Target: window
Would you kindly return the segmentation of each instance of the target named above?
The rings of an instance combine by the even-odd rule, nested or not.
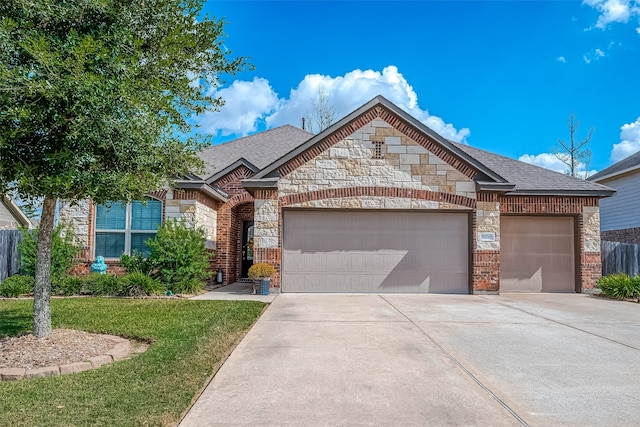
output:
[[[95,213],[95,256],[102,256],[106,258],[119,258],[123,253],[130,254],[135,250],[147,256],[150,250],[145,243],[146,240],[155,236],[162,221],[162,201],[147,198],[146,203],[142,201],[134,201],[128,204],[97,205]]]
[[[374,146],[373,153],[373,159],[383,159],[384,155],[382,147],[384,143],[385,142],[379,141],[373,141]]]

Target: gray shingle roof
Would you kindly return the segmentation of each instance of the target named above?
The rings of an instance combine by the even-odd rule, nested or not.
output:
[[[451,142],[458,148],[490,169],[510,183],[515,185],[514,191],[519,192],[538,194],[578,193],[601,192],[614,192],[610,188],[605,186],[573,177],[496,154],[460,143]]]
[[[202,176],[206,179],[243,158],[260,170],[311,138],[313,134],[290,125],[279,127],[238,139],[209,147],[197,154],[205,163],[205,172]]]
[[[614,176],[622,172],[632,169],[636,168],[640,168],[640,152],[636,152],[638,153],[633,154],[601,171],[588,178],[591,181],[597,181],[603,178],[608,177]]]

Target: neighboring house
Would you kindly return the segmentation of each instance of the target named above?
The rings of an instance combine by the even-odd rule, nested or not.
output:
[[[601,202],[601,232],[602,240],[617,242],[640,244],[640,151],[620,161],[592,176],[588,180],[608,186],[616,190],[615,195]]]
[[[0,230],[14,230],[23,227],[31,228],[33,226],[30,220],[16,204],[12,199],[5,195],[0,197]]]
[[[277,269],[272,284],[285,292],[311,292],[496,293],[500,291],[576,292],[593,287],[601,274],[599,200],[615,192],[606,186],[573,178],[445,139],[383,97],[375,98],[316,136],[288,125],[205,149],[200,155],[207,164],[207,173],[180,181],[176,190],[161,190],[149,195],[152,203],[108,208],[84,202],[75,207],[62,206],[60,220],[75,223],[76,233],[84,247],[88,262],[98,255],[113,257],[136,248],[161,220],[180,217],[205,229],[210,247],[216,249],[215,268],[223,272],[223,281],[228,284],[246,276],[247,268],[254,262],[266,261]]]

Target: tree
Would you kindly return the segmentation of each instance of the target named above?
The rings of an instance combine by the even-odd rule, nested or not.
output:
[[[330,96],[326,93],[324,85],[319,85],[317,99],[312,101],[312,112],[308,111],[303,121],[303,127],[313,133],[318,133],[329,127],[336,119],[335,107],[330,102]]]
[[[203,137],[179,137],[193,133],[189,117],[219,107],[223,101],[212,96],[210,88],[219,84],[219,75],[234,73],[247,65],[244,58],[232,58],[221,42],[224,21],[200,15],[204,0],[3,0],[0,4],[0,190],[12,193],[24,200],[42,199],[42,213],[37,245],[34,300],[34,335],[39,338],[47,337],[51,331],[50,308],[50,271],[54,213],[57,200],[75,201],[90,198],[95,202],[126,201],[142,197],[146,192],[170,183],[172,177],[179,177],[202,166],[195,153],[207,140]]]
[[[588,169],[592,154],[588,146],[593,134],[594,129],[590,128],[587,136],[578,142],[576,135],[581,122],[575,120],[575,115],[572,114],[567,122],[570,137],[568,142],[558,138],[558,145],[556,148],[555,156],[561,161],[569,167],[569,175],[575,177],[581,177],[586,179],[588,176]],[[579,169],[580,165],[584,167],[584,172],[580,174]]]

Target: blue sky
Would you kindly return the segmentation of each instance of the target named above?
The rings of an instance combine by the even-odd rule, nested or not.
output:
[[[201,131],[214,134],[214,144],[286,123],[298,126],[322,86],[341,117],[380,93],[443,135],[500,154],[558,170],[558,162],[551,154],[559,138],[568,139],[567,120],[573,113],[581,123],[577,138],[585,138],[590,128],[595,129],[591,143],[593,157],[588,170],[599,170],[640,149],[640,0],[530,1],[442,1],[385,2],[381,1],[208,1],[205,11],[227,21],[225,44],[235,55],[248,56],[255,69],[231,77],[216,91],[228,102],[221,111],[200,117]]]

